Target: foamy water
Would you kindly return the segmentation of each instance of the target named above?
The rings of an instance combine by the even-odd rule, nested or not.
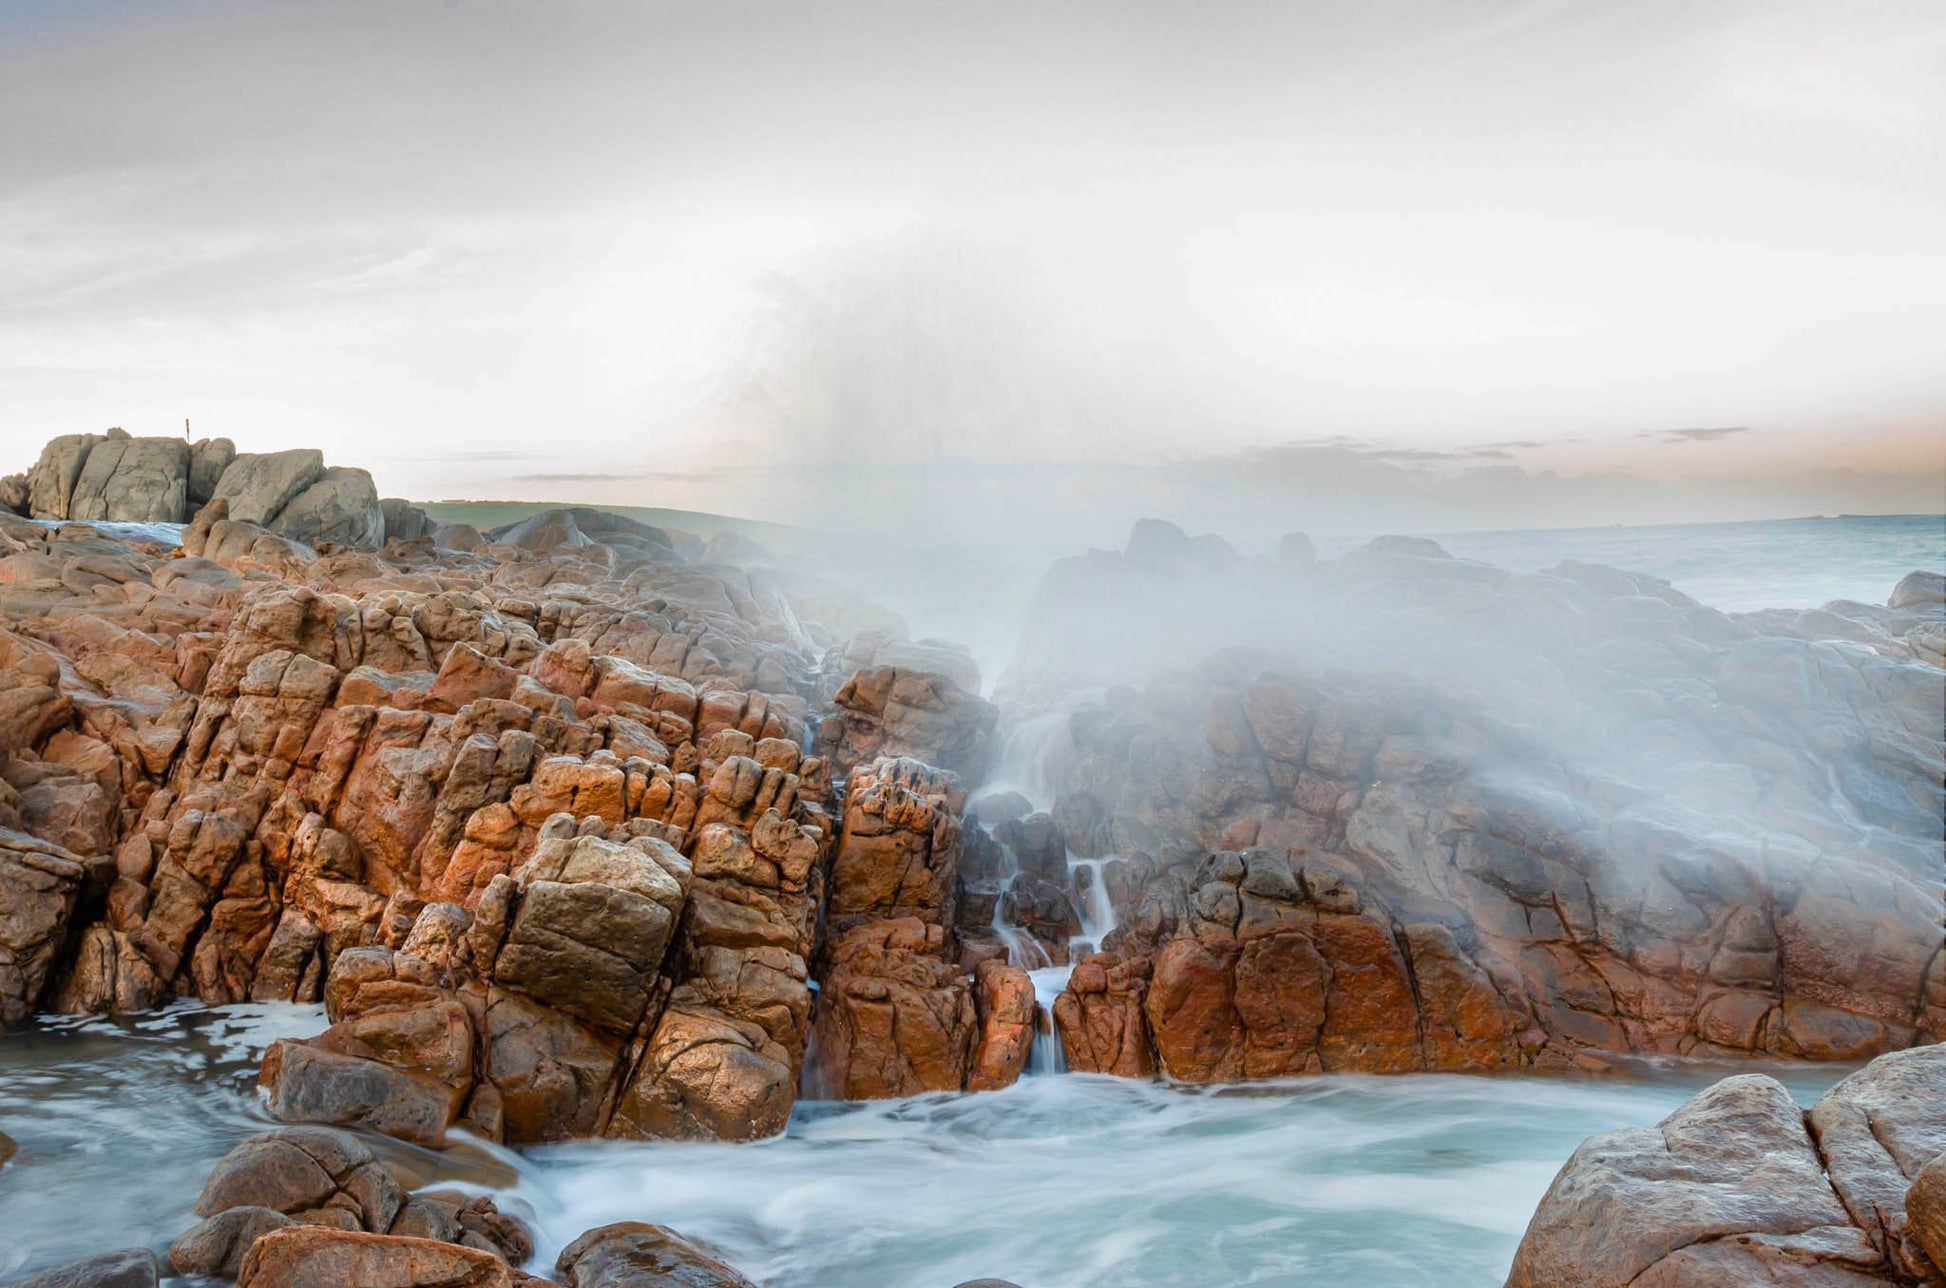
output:
[[[1654,1122],[1727,1068],[1671,1063],[1603,1079],[1337,1076],[1242,1088],[1191,1090],[1091,1076],[1032,1076],[1003,1092],[863,1104],[801,1103],[782,1138],[750,1146],[588,1141],[505,1154],[519,1178],[498,1197],[536,1222],[541,1267],[583,1229],[621,1219],[661,1221],[710,1242],[766,1288],[945,1288],[981,1274],[1008,1277],[1030,1288],[1161,1288],[1165,1285],[1482,1285],[1500,1282],[1531,1209],[1566,1156],[1589,1132]],[[53,1021],[0,1039],[0,1127],[20,1141],[21,1153],[0,1175],[0,1277],[118,1245],[163,1246],[195,1220],[190,1210],[208,1169],[230,1146],[266,1125],[252,1094],[257,1055],[271,1039],[321,1028],[316,1006],[183,1007],[130,1021]],[[1807,1103],[1847,1070],[1824,1066],[1784,1068],[1785,1081]]]

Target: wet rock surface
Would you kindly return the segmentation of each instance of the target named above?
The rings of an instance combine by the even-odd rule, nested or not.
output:
[[[557,1276],[572,1288],[755,1288],[753,1283],[685,1237],[663,1226],[625,1221],[590,1230],[565,1248],[556,1262]]]
[[[521,1222],[500,1211],[493,1199],[436,1187],[408,1193],[394,1168],[356,1134],[327,1127],[303,1126],[274,1129],[250,1138],[223,1156],[209,1176],[193,1210],[202,1220],[172,1242],[168,1261],[178,1273],[258,1283],[507,1284],[506,1266],[518,1266],[533,1255],[532,1237]]]
[[[1938,1283],[1942,1275],[1929,1250],[1937,1231],[1933,1163],[1946,1155],[1946,1045],[1884,1055],[1833,1087],[1806,1115],[1775,1080],[1757,1073],[1724,1079],[1656,1126],[1591,1137],[1567,1162],[1533,1217],[1507,1280],[1510,1287],[1767,1283],[1825,1285]]]
[[[6,1288],[156,1288],[160,1281],[160,1267],[154,1254],[145,1249],[129,1249],[110,1253],[51,1269],[11,1282]]]
[[[367,1288],[509,1288],[515,1281],[504,1263],[487,1254],[443,1242],[310,1227],[290,1227],[268,1233],[253,1243],[244,1258],[237,1282],[240,1288],[335,1288],[355,1284]]]

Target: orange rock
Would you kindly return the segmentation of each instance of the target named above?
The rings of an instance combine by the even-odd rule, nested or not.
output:
[[[505,1262],[486,1252],[434,1240],[325,1229],[311,1226],[294,1226],[270,1231],[253,1242],[243,1259],[237,1282],[240,1288],[341,1288],[355,1284],[363,1288],[510,1288],[513,1282]]]
[[[1035,1034],[1037,1005],[1032,981],[1024,969],[995,958],[981,963],[975,972],[975,1002],[980,1031],[965,1084],[967,1091],[999,1090],[1015,1082],[1027,1064]]]

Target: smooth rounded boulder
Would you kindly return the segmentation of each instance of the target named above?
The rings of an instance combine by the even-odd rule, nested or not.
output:
[[[564,1249],[557,1261],[556,1272],[571,1288],[755,1288],[755,1284],[675,1231],[662,1226],[637,1222],[620,1222],[587,1231]]]
[[[1928,1046],[1887,1054],[1834,1086],[1807,1115],[1778,1081],[1762,1074],[1728,1077],[1697,1095],[1656,1126],[1594,1135],[1569,1158],[1538,1207],[1515,1256],[1507,1288],[1693,1288],[1748,1283],[1830,1288],[1938,1282],[1927,1241],[1937,1230],[1932,1188],[1943,1178],[1925,1179],[1946,1142],[1946,1046]]]

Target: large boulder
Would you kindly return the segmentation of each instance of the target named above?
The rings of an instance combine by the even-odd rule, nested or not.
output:
[[[384,540],[411,541],[430,535],[435,526],[424,510],[403,499],[397,498],[381,498],[380,505],[383,518]]]
[[[90,434],[69,434],[55,437],[46,444],[28,475],[28,513],[31,518],[62,520],[67,519],[74,489],[93,447],[103,441],[103,436]]]
[[[152,437],[137,438],[112,433],[91,450],[73,487],[67,517],[76,520],[92,520],[177,523],[185,518],[191,446],[181,439]]]
[[[210,499],[228,502],[228,516],[231,521],[269,527],[294,499],[319,480],[325,471],[321,451],[307,448],[268,453],[248,453],[237,455],[220,476]]]
[[[555,1271],[570,1288],[756,1288],[751,1281],[675,1231],[662,1226],[636,1222],[623,1222],[591,1229],[569,1244],[558,1257]]]
[[[1908,1192],[1927,1165],[1946,1153],[1946,1045],[1936,1045],[1883,1055],[1833,1087],[1815,1104],[1807,1120],[1830,1182],[1853,1219],[1898,1270],[1914,1277],[1946,1271],[1946,1266],[1934,1267],[1912,1239],[1906,1206]]]
[[[1123,960],[1110,952],[1088,956],[1075,966],[1067,987],[1053,1004],[1053,1017],[1068,1068],[1073,1072],[1106,1074],[1131,1078],[1150,1078],[1155,1072],[1155,1054],[1144,1013],[1150,963],[1145,959]]]
[[[238,1288],[416,1288],[513,1288],[515,1281],[505,1262],[486,1252],[436,1240],[352,1232],[312,1226],[294,1226],[266,1233],[249,1247],[237,1279]]]
[[[301,1223],[272,1208],[243,1204],[227,1209],[200,1222],[175,1240],[169,1247],[169,1261],[178,1273],[200,1275],[234,1281],[239,1276],[242,1263],[252,1245],[265,1234]]]
[[[193,1209],[205,1219],[239,1208],[262,1208],[300,1220],[349,1221],[349,1228],[379,1233],[389,1230],[405,1199],[393,1174],[364,1143],[348,1133],[319,1127],[287,1127],[260,1133],[234,1148],[215,1165]]]
[[[324,543],[346,546],[373,548],[383,545],[387,535],[385,517],[370,474],[362,469],[333,467],[323,470],[316,480],[288,501],[267,524],[270,530],[290,539],[314,546]]]
[[[237,455],[233,442],[229,438],[199,439],[191,446],[186,501],[186,509],[192,513],[206,504],[215,496],[219,481]]]
[[[1576,1150],[1543,1198],[1517,1251],[1508,1283],[1511,1288],[1619,1288],[1623,1285],[1692,1288],[1741,1282],[1811,1286],[1933,1282],[1938,1272],[1907,1225],[1906,1195],[1927,1164],[1946,1150],[1946,1047],[1934,1046],[1884,1055],[1828,1092],[1806,1118],[1782,1085],[1762,1074],[1731,1077],[1700,1093],[1654,1128],[1630,1128],[1593,1137]]]
[[[430,1145],[439,1143],[464,1109],[466,1087],[361,1055],[330,1050],[315,1039],[308,1043],[281,1038],[266,1051],[259,1076],[271,1117],[291,1123],[322,1123],[362,1127],[402,1139]]]
[[[1936,608],[1946,604],[1946,574],[1920,570],[1908,574],[1898,582],[1887,601],[1887,606],[1893,609]]]

